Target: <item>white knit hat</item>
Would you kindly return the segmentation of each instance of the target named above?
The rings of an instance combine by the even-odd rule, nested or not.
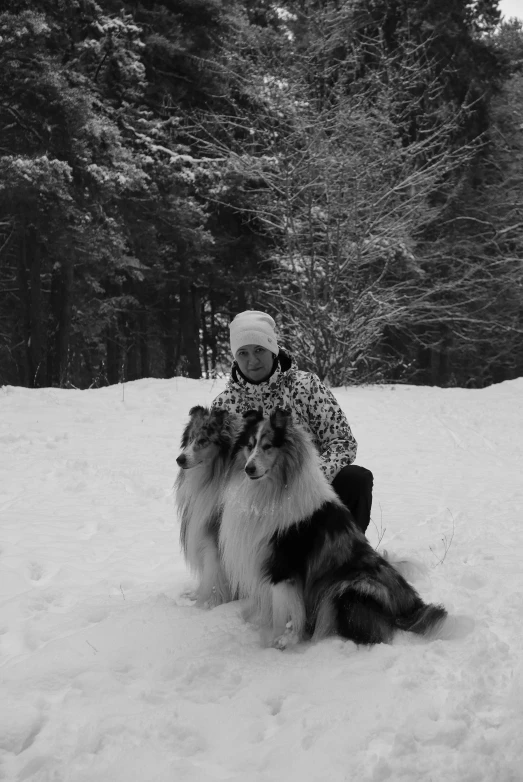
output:
[[[230,341],[233,357],[239,348],[249,344],[259,345],[267,349],[276,355],[279,351],[275,329],[275,322],[271,316],[263,312],[254,310],[247,310],[237,315],[229,325],[230,331]]]

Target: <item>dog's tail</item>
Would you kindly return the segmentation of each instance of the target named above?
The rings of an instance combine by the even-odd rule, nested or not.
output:
[[[406,615],[396,617],[396,628],[427,637],[436,637],[443,626],[447,617],[447,611],[442,605],[426,604],[420,600],[414,611]]]

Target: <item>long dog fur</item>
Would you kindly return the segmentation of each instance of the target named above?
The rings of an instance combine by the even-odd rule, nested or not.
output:
[[[446,611],[442,606],[425,604],[419,595],[397,570],[373,549],[355,523],[350,511],[343,505],[322,472],[317,452],[309,436],[284,410],[278,409],[267,420],[254,412],[246,414],[244,428],[237,441],[235,461],[225,493],[220,533],[222,560],[232,589],[251,601],[252,611],[271,645],[281,649],[307,638],[315,641],[332,634],[339,634],[359,644],[390,642],[397,630],[406,630],[420,635],[434,636],[446,618]]]
[[[194,596],[198,606],[215,606],[231,600],[232,594],[228,580],[222,566],[218,543],[222,506],[222,497],[233,447],[236,440],[241,419],[221,409],[213,410],[200,406],[194,406],[189,412],[190,419],[184,431],[181,444],[182,450],[176,461],[180,467],[175,484],[176,503],[181,522],[180,533],[180,543],[187,563],[192,571],[197,574],[199,582]]]

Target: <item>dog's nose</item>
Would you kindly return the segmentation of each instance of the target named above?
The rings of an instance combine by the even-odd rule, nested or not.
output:
[[[183,466],[186,462],[186,458],[183,454],[177,457],[176,461],[179,466]]]
[[[251,476],[252,474],[253,476],[256,471],[256,470],[255,466],[251,464],[247,464],[245,467],[245,471],[247,475]]]

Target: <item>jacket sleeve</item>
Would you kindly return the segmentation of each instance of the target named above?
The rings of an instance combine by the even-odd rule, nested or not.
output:
[[[226,410],[230,413],[235,413],[239,414],[242,412],[241,407],[241,394],[227,386],[220,394],[215,397],[211,404],[211,409],[218,409],[222,408]]]
[[[317,447],[320,453],[322,468],[330,483],[342,468],[355,460],[357,451],[357,444],[345,415],[331,391],[322,383],[316,375],[310,374],[309,401],[309,425],[315,439]]]

